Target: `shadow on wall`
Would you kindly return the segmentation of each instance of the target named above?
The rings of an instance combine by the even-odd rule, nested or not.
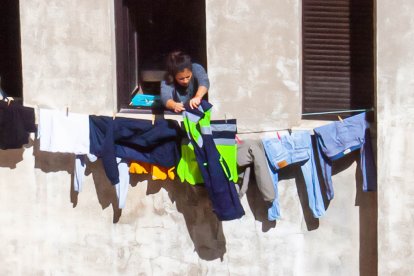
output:
[[[377,240],[377,222],[378,218],[377,205],[377,192],[363,192],[362,187],[362,176],[359,150],[352,152],[349,154],[338,160],[334,161],[332,169],[332,175],[335,175],[350,168],[353,163],[357,161],[357,165],[355,173],[355,187],[356,191],[355,206],[359,206],[359,233],[360,237],[359,242],[360,247],[359,250],[359,265],[360,275],[364,275],[368,276],[373,275],[378,275],[378,263]],[[323,184],[324,183],[322,177],[320,177],[321,188],[325,199],[327,203],[326,208],[329,206],[329,201],[326,200],[326,190]],[[321,176],[320,171],[317,175]]]
[[[23,154],[24,150],[23,148],[21,149],[16,149],[0,150],[0,167],[3,167],[12,169],[16,168],[16,165],[23,160]]]
[[[296,187],[303,214],[308,231],[312,231],[319,228],[319,219],[313,217],[312,213],[309,207],[308,198],[305,181],[300,167],[301,163],[296,164],[287,167],[282,170],[279,175],[279,182],[286,179],[295,179]],[[283,210],[280,211],[283,212]]]
[[[378,219],[377,196],[377,192],[362,192],[362,176],[360,160],[358,159],[356,173],[356,192],[355,206],[359,206],[359,221],[360,229],[359,233],[360,237],[359,260],[360,275],[378,275],[378,262],[377,239],[377,223]]]
[[[246,195],[249,207],[254,216],[255,220],[256,220],[262,223],[262,231],[267,232],[271,229],[276,227],[277,223],[276,221],[269,221],[268,218],[267,211],[270,206],[270,203],[264,200],[260,191],[257,185],[254,177],[254,173],[250,174],[249,186]]]
[[[177,210],[183,215],[188,232],[194,244],[194,248],[201,259],[206,260],[222,259],[226,251],[226,241],[221,223],[213,212],[212,207],[205,188],[201,186],[194,186],[176,181],[153,181],[149,175],[131,175],[130,185],[134,187],[143,181],[147,181],[147,195],[158,193],[162,189],[166,190],[172,203],[176,203]],[[348,169],[357,159],[357,166],[355,174],[356,186],[356,193],[355,206],[359,206],[360,248],[360,265],[360,275],[377,275],[377,192],[362,192],[362,178],[359,160],[359,152],[355,151],[333,163],[333,175]],[[50,172],[65,171],[71,175],[71,187],[70,200],[76,208],[78,193],[73,190],[74,164],[75,156],[72,154],[40,152],[38,141],[31,141],[25,148],[33,146],[33,154],[35,158],[35,167],[46,173]],[[113,223],[118,223],[122,214],[122,210],[118,208],[118,202],[115,190],[105,174],[101,160],[94,162],[87,162],[85,175],[92,175],[98,199],[103,210],[112,205],[113,213]],[[319,220],[313,217],[308,206],[308,198],[305,183],[299,165],[293,165],[282,170],[279,176],[281,180],[294,178],[308,232],[319,228]],[[268,221],[267,216],[268,203],[264,201],[255,181],[251,181],[246,195],[249,206],[256,220],[262,222],[262,231],[266,232],[276,227],[277,223]],[[23,158],[24,148],[14,150],[0,151],[0,166],[13,169]],[[321,188],[325,199],[325,189],[322,178],[320,178]],[[329,206],[329,202],[325,201],[326,210]],[[254,174],[250,174],[254,180]]]
[[[31,139],[29,139],[29,142],[21,148],[17,149],[13,149],[1,150],[0,148],[0,167],[10,168],[11,169],[15,169],[18,163],[22,161],[23,161],[23,154],[25,149],[33,146],[35,142]]]
[[[168,193],[170,200],[176,203],[177,210],[184,216],[188,232],[194,244],[194,248],[200,258],[204,260],[212,260],[220,258],[222,261],[226,250],[226,242],[221,221],[219,221],[213,212],[211,203],[208,197],[206,189],[202,186],[191,186],[189,184],[169,181],[163,182],[148,180],[147,194],[153,194],[158,193],[161,188],[165,189]]]
[[[35,158],[35,168],[40,170],[46,173],[52,172],[65,171],[69,174],[73,174],[75,157],[73,154],[65,153],[57,153],[41,151],[39,149],[40,145],[39,144],[39,140],[35,140],[33,146],[33,154]]]

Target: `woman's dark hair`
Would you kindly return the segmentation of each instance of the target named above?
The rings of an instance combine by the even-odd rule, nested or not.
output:
[[[167,56],[166,65],[167,73],[166,77],[166,81],[169,85],[170,84],[174,82],[175,76],[177,73],[181,72],[186,69],[192,71],[192,64],[190,56],[182,51],[173,51]]]

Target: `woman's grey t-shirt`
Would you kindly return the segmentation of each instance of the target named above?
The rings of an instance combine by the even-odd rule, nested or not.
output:
[[[164,106],[166,106],[167,101],[172,99],[177,102],[187,103],[191,98],[193,98],[198,89],[199,86],[203,86],[209,89],[209,81],[208,76],[204,68],[200,64],[194,63],[192,65],[192,77],[188,87],[184,87],[179,85],[174,82],[168,85],[164,79],[161,83],[161,100]]]

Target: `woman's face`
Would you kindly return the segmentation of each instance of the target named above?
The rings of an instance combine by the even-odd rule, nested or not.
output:
[[[192,76],[192,71],[191,71],[187,68],[182,71],[176,74],[175,77],[176,82],[180,85],[184,87],[188,87],[189,84]]]

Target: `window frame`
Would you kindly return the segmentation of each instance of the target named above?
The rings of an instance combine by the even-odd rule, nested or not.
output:
[[[135,107],[129,106],[131,96],[138,92],[142,93],[142,87],[139,86],[143,78],[142,70],[148,70],[141,65],[140,52],[144,49],[140,43],[140,35],[144,35],[139,30],[139,19],[135,20],[134,5],[139,5],[146,1],[135,2],[128,0],[114,0],[115,34],[116,76],[117,83],[116,87],[117,103],[117,110],[123,110],[127,112],[134,112],[130,109],[140,110],[139,112],[148,113],[148,109],[153,113],[161,111],[153,110],[148,107]],[[193,62],[200,63],[207,71],[206,20],[206,5],[205,0],[196,1],[200,5],[198,6],[193,3],[195,1],[189,0],[192,6],[200,16],[200,24],[197,30],[200,34],[194,35],[193,42],[197,36],[200,43],[196,43],[199,48],[195,56],[193,51],[189,50],[184,47],[177,48],[187,51],[193,59]],[[164,66],[162,61],[162,69],[156,69],[158,77]],[[163,2],[154,2],[159,7]],[[153,76],[152,71],[145,75]],[[177,33],[183,31],[177,29]],[[194,60],[194,56],[198,57]]]

